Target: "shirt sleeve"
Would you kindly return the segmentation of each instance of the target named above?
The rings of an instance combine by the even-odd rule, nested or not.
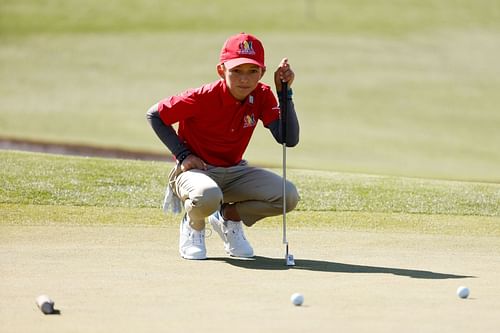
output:
[[[176,132],[171,125],[165,124],[161,119],[158,112],[158,104],[154,104],[148,111],[146,116],[148,121],[155,132],[159,138],[170,151],[176,158],[180,162],[188,156],[191,152],[186,147],[182,141],[178,137]]]
[[[279,119],[280,115],[280,110],[279,105],[277,99],[273,93],[270,89],[266,89],[265,91],[264,99],[263,112],[261,116],[261,119],[265,127],[268,128],[270,123],[274,121]]]
[[[191,117],[195,115],[199,107],[199,103],[196,102],[197,92],[196,90],[188,90],[178,95],[172,96],[162,100],[158,104],[158,112],[161,119],[166,125],[171,125],[180,121]]]

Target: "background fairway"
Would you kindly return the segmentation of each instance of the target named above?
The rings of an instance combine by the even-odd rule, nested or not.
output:
[[[65,1],[5,0],[0,5],[0,136],[158,151],[165,151],[145,121],[144,113],[149,106],[161,98],[216,79],[215,68],[221,43],[229,35],[243,30],[259,35],[266,46],[268,67],[271,72],[283,56],[288,56],[296,71],[295,100],[301,123],[302,143],[289,154],[289,165],[298,168],[399,175],[435,178],[500,181],[499,123],[500,85],[500,3],[496,1],[348,1],[254,1],[251,12],[241,10],[249,5],[243,2],[223,1],[185,1],[181,3],[166,1]],[[280,147],[273,143],[270,135],[261,126],[246,156],[252,162],[269,166],[279,166]],[[263,80],[269,84],[272,77],[269,72]]]

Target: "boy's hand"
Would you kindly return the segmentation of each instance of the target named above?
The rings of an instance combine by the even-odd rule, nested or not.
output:
[[[181,171],[184,172],[193,169],[207,170],[207,167],[205,163],[202,159],[197,156],[193,154],[190,154],[182,161],[181,166]]]
[[[288,82],[288,88],[290,88],[294,79],[295,75],[293,71],[288,63],[288,59],[287,58],[283,58],[274,74],[274,78],[277,92],[281,92],[282,88],[282,81],[287,82]]]

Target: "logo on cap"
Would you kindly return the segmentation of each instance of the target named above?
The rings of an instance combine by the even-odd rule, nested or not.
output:
[[[239,49],[238,54],[243,55],[254,55],[256,54],[253,48],[252,41],[247,41],[245,40],[239,44]]]

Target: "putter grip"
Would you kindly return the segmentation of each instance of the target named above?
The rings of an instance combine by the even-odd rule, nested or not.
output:
[[[286,141],[287,133],[287,129],[286,123],[287,117],[288,95],[288,82],[282,81],[281,99],[280,102],[280,109],[281,115],[280,113],[281,127],[282,141],[285,145]]]

